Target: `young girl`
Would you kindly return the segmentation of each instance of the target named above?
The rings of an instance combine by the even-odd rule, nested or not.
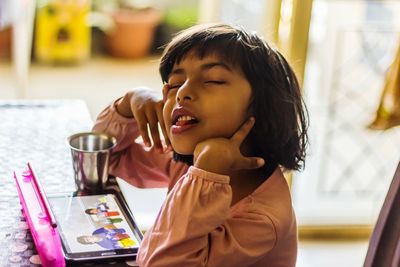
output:
[[[112,152],[110,173],[121,178],[138,187],[169,187],[169,192],[153,227],[146,232],[137,259],[139,266],[295,266],[297,249],[297,237],[296,222],[288,186],[281,170],[297,170],[304,164],[307,126],[306,113],[298,83],[294,73],[282,55],[253,33],[249,33],[242,29],[219,24],[195,26],[180,33],[166,47],[161,59],[160,70],[163,85],[163,99],[159,99],[150,90],[138,89],[131,91],[108,107],[99,115],[94,130],[108,133],[117,137],[118,145]],[[166,147],[161,146],[159,124],[165,139]],[[144,145],[134,142],[139,135],[143,137]]]

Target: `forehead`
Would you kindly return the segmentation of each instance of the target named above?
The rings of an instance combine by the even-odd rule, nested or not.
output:
[[[211,51],[203,53],[199,52],[197,49],[193,48],[186,53],[182,55],[182,57],[176,60],[174,64],[174,66],[178,65],[183,62],[181,61],[190,60],[199,60],[203,61],[210,60],[214,60],[223,62],[224,61],[222,56],[216,51]]]
[[[184,68],[185,62],[190,61],[191,62],[187,64],[191,67],[194,61],[200,65],[211,65],[204,69],[210,69],[211,66],[215,67],[216,66],[222,67],[228,70],[233,72],[237,72],[241,73],[241,69],[238,64],[233,63],[232,61],[227,59],[216,51],[211,51],[204,53],[199,53],[199,51],[195,49],[192,49],[181,57],[180,59],[176,60],[174,64],[170,74],[172,74],[175,70],[180,68]],[[214,64],[208,64],[210,63],[216,63]]]

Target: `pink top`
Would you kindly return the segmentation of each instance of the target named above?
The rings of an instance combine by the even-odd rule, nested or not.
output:
[[[152,149],[148,149],[134,141],[140,134],[135,120],[124,117],[117,113],[114,103],[100,114],[93,129],[114,135],[118,141],[110,159],[110,173],[122,178],[134,186],[143,188],[158,187],[169,187],[169,192],[153,226],[146,233],[140,248],[137,260],[140,266],[253,266],[285,267],[295,266],[297,251],[297,228],[288,185],[279,168],[261,185],[252,193],[231,207],[232,192],[229,183],[230,177],[209,172],[172,160],[172,154],[160,154]]]

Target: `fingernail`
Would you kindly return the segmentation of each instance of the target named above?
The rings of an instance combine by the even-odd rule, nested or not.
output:
[[[257,159],[257,162],[259,166],[263,166],[264,164],[264,160],[262,159]]]

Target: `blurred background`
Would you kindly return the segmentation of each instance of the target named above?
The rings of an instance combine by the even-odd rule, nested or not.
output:
[[[365,0],[191,0],[181,1],[169,0],[0,0],[0,99],[83,99],[88,107],[92,120],[107,105],[133,87],[148,86],[161,94],[161,80],[158,73],[158,59],[163,47],[174,34],[197,23],[210,22],[222,22],[241,25],[260,34],[287,57],[298,75],[310,115],[310,148],[304,171],[292,174],[291,187],[300,230],[300,245],[298,266],[362,266],[367,249],[368,241],[400,156],[400,73],[400,1],[390,0],[369,1]]]

